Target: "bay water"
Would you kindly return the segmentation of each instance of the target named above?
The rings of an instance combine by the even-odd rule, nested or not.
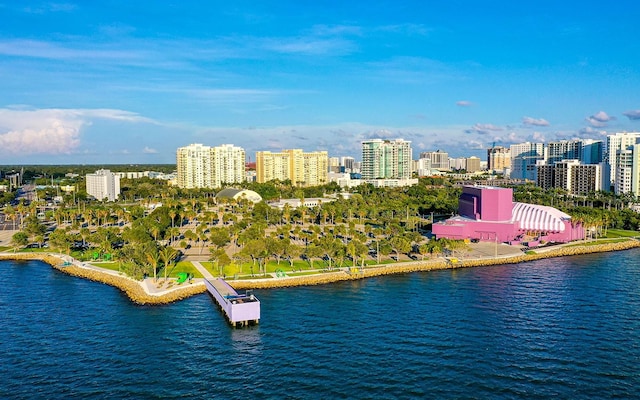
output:
[[[504,398],[640,398],[640,250],[548,259],[520,264],[404,274],[317,286],[254,291],[262,302],[260,325],[243,329],[231,329],[208,293],[165,306],[140,306],[132,304],[118,289],[58,272],[40,261],[0,261],[0,399],[61,398],[216,398],[293,399]]]

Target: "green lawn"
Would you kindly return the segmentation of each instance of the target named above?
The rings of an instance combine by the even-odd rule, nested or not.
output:
[[[600,245],[603,244],[616,243],[625,242],[629,240],[628,238],[620,238],[618,239],[600,239],[596,240],[584,241],[577,242],[573,244],[565,246],[566,247],[590,246]]]
[[[97,267],[103,268],[115,271],[120,271],[120,263],[118,262],[91,262],[91,264]]]
[[[47,248],[30,248],[28,249],[22,249],[18,251],[21,253],[47,253],[51,251]]]
[[[636,237],[640,236],[640,232],[636,231],[629,230],[615,229],[609,229],[608,228],[606,237],[608,238],[631,237]]]
[[[286,276],[300,276],[315,275],[320,273],[321,272],[313,271],[308,271],[304,272],[286,272]]]
[[[203,278],[202,274],[195,268],[191,262],[185,261],[180,261],[175,265],[170,268],[168,272],[168,277],[177,278],[179,272],[192,273],[194,278]],[[161,270],[158,275],[164,277],[164,271]]]

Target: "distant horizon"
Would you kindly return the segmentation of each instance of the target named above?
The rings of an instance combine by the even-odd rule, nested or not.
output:
[[[3,28],[0,32],[0,75],[11,78],[0,81],[0,165],[173,164],[176,149],[192,143],[238,145],[253,155],[256,151],[301,148],[307,151],[325,150],[336,155],[358,154],[362,140],[403,138],[412,142],[413,153],[443,149],[453,157],[483,156],[489,146],[527,142],[547,142],[580,138],[603,139],[608,133],[640,131],[640,23],[640,3],[627,1],[607,3],[586,0],[579,4],[544,0],[533,7],[527,3],[497,1],[489,4],[466,0],[449,3],[417,2],[335,3],[265,2],[247,4],[185,0],[176,5],[147,1],[106,5],[90,2],[33,0],[13,2],[0,1]]]

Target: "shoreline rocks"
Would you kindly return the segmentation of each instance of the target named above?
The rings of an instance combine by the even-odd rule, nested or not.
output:
[[[462,259],[456,265],[441,258],[370,267],[366,267],[362,270],[356,267],[349,271],[343,270],[321,274],[269,279],[247,280],[233,280],[227,281],[235,290],[254,289],[270,289],[299,286],[320,285],[342,281],[355,280],[387,275],[436,270],[488,266],[507,264],[514,264],[542,259],[616,251],[626,250],[640,247],[640,240],[628,240],[623,242],[577,246],[573,245],[551,249],[541,249],[542,251],[529,254],[493,258],[471,259]],[[187,286],[175,288],[162,294],[148,294],[140,282],[130,278],[111,274],[93,269],[80,267],[75,265],[63,266],[61,258],[55,255],[44,253],[5,253],[0,255],[0,260],[39,260],[66,274],[113,286],[119,289],[133,302],[140,305],[158,305],[172,303],[207,291],[204,283],[198,283]]]
[[[640,247],[640,240],[628,240],[624,242],[604,243],[595,245],[567,246],[554,249],[549,249],[531,254],[493,258],[471,259],[462,259],[457,264],[453,264],[442,258],[429,260],[408,262],[364,268],[363,272],[356,272],[350,273],[342,271],[333,273],[295,277],[289,277],[265,280],[254,280],[228,281],[236,289],[267,289],[298,286],[317,285],[341,281],[352,280],[395,274],[459,268],[477,267],[510,264],[514,264],[543,259],[579,255],[626,250]]]
[[[86,279],[115,287],[122,291],[133,303],[140,305],[157,305],[166,304],[185,299],[194,295],[206,292],[206,287],[202,284],[197,284],[176,288],[163,294],[153,295],[146,292],[139,281],[123,276],[119,276],[91,269],[79,267],[75,265],[62,266],[62,259],[54,255],[42,253],[17,253],[15,254],[4,254],[0,255],[0,260],[37,260],[45,262],[55,269],[66,274]]]

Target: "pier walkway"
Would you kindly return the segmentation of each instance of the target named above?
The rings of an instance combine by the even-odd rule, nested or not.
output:
[[[206,279],[212,280],[215,279],[213,275],[198,261],[190,260],[192,261],[190,261],[193,265],[203,276]]]
[[[238,294],[227,282],[220,278],[214,279],[205,279],[204,281],[207,289],[225,314],[229,323],[235,327],[242,326],[246,326],[250,324],[258,324],[260,317],[260,302],[252,293]]]

